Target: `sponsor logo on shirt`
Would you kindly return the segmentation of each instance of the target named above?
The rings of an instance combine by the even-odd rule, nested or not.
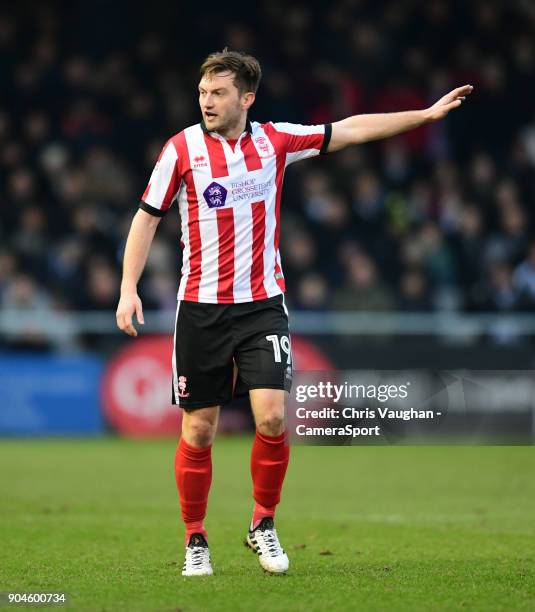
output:
[[[194,168],[204,167],[208,167],[208,163],[203,155],[198,155],[200,156],[195,156],[193,159],[194,164],[193,165]]]
[[[218,183],[213,181],[205,190],[203,194],[209,208],[216,208],[223,207],[225,204],[227,196],[227,189]]]

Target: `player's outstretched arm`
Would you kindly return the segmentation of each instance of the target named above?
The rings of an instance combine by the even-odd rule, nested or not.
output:
[[[365,114],[352,116],[332,124],[332,135],[327,151],[332,152],[342,149],[349,145],[362,143],[385,138],[413,129],[425,124],[444,118],[451,110],[460,106],[465,99],[473,90],[473,85],[465,85],[451,91],[427,109],[401,112],[378,114]]]
[[[123,273],[120,298],[116,314],[117,324],[120,329],[131,336],[136,337],[137,333],[132,321],[133,314],[136,313],[136,317],[139,324],[144,324],[142,304],[137,292],[137,284],[145,266],[152,241],[157,227],[161,219],[140,209],[134,217],[128,236],[125,248],[123,264]]]

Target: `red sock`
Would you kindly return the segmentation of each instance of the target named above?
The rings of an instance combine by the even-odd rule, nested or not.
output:
[[[212,476],[211,445],[204,448],[197,448],[190,445],[181,437],[176,450],[175,461],[175,474],[177,487],[179,494],[182,515],[185,525],[185,532],[186,546],[190,537],[193,533],[202,533],[207,539],[207,533],[203,523],[206,512],[208,497]]]
[[[257,429],[251,452],[251,472],[253,483],[253,495],[255,503],[251,528],[255,528],[262,519],[267,516],[274,517],[276,507],[280,500],[281,491],[289,459],[289,446],[286,432],[274,437],[263,435]]]

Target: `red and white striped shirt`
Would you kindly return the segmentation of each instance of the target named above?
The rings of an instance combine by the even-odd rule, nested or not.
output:
[[[261,123],[247,121],[246,129],[233,148],[219,133],[207,131],[203,123],[189,127],[169,139],[161,152],[139,206],[148,213],[162,217],[176,198],[181,219],[183,260],[178,299],[209,303],[238,303],[264,299],[285,292],[279,249],[281,191],[285,169],[290,163],[326,152],[332,130],[330,124],[313,126],[285,123]]]

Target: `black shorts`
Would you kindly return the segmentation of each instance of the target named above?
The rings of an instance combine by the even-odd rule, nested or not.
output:
[[[178,302],[173,360],[172,402],[184,408],[198,408],[226,404],[236,395],[246,394],[250,389],[263,388],[290,390],[292,381],[292,368],[291,345],[287,312],[282,294],[263,300],[233,304],[209,304],[182,300]],[[234,363],[237,367],[238,373],[235,388],[233,383]]]

